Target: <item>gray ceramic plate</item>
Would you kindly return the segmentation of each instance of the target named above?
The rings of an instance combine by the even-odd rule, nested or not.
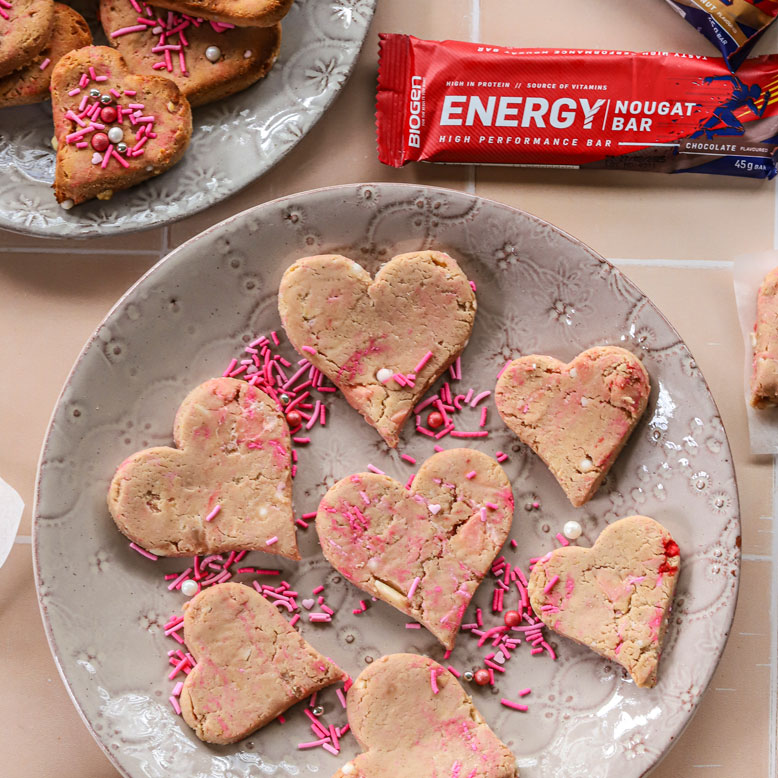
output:
[[[262,175],[290,151],[314,125],[344,85],[354,65],[374,11],[376,0],[297,0],[284,21],[282,46],[279,58],[269,75],[257,84],[232,97],[195,110],[192,140],[182,161],[170,171],[104,202],[95,200],[66,212],[58,205],[51,190],[55,156],[49,143],[53,134],[50,103],[0,110],[0,228],[46,237],[86,237],[117,234],[164,225],[200,211],[228,197]],[[105,40],[95,19],[97,0],[77,0],[73,4],[90,22],[97,43]]]
[[[409,185],[378,184],[317,190],[262,205],[225,221],[171,253],[121,299],[86,346],[63,390],[42,453],[37,491],[34,544],[39,598],[51,647],[70,692],[94,736],[125,775],[140,778],[318,774],[329,776],[355,752],[354,739],[346,738],[341,756],[295,749],[307,736],[306,718],[293,710],[286,725],[273,724],[233,747],[211,748],[199,742],[167,705],[166,652],[171,646],[158,627],[184,600],[161,584],[162,573],[185,568],[181,561],[148,562],[130,550],[107,514],[104,495],[116,465],[137,448],[170,442],[174,411],[191,386],[222,371],[240,342],[280,327],[275,294],[284,269],[298,256],[337,250],[375,270],[394,253],[433,247],[451,252],[477,284],[479,307],[473,336],[463,355],[463,384],[489,390],[507,357],[540,350],[566,359],[595,344],[619,344],[643,358],[654,387],[647,412],[596,498],[582,509],[573,510],[544,466],[501,423],[491,404],[488,438],[472,445],[491,454],[504,449],[517,503],[513,532],[519,548],[505,554],[518,563],[547,552],[565,521],[575,516],[584,526],[583,544],[590,545],[607,522],[635,513],[652,515],[670,529],[682,549],[683,566],[657,688],[640,691],[615,666],[567,640],[555,639],[559,661],[518,651],[498,685],[503,695],[531,685],[528,714],[501,708],[498,695],[474,688],[475,701],[499,736],[514,749],[524,778],[637,778],[656,764],[692,717],[723,650],[735,607],[739,573],[739,510],[730,451],[718,412],[692,356],[663,316],[620,272],[584,245],[528,214],[466,194]],[[442,659],[441,648],[427,632],[404,630],[404,616],[380,602],[358,618],[350,614],[362,595],[330,569],[319,552],[314,527],[301,534],[304,562],[282,565],[294,588],[307,593],[324,578],[337,616],[331,626],[302,623],[302,634],[355,676],[373,657],[405,649]],[[391,452],[339,396],[332,398],[327,430],[314,429],[312,444],[303,450],[293,494],[297,513],[313,511],[328,484],[371,463],[404,480],[412,469],[398,458],[403,451],[421,460],[432,454],[432,442],[407,430],[398,452]],[[464,670],[483,655],[469,635],[461,635],[450,662]],[[474,600],[487,610],[491,588],[483,585]],[[339,723],[335,695],[324,696],[327,712]],[[270,559],[255,551],[254,564],[270,564]]]

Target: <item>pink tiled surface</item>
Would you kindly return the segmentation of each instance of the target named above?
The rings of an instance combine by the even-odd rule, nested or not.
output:
[[[322,121],[276,169],[226,202],[164,230],[90,242],[29,240],[0,230],[0,399],[0,475],[16,487],[30,507],[38,451],[53,404],[64,378],[88,335],[120,294],[165,252],[212,224],[251,205],[292,192],[330,184],[371,180],[412,181],[466,189],[524,208],[563,227],[615,261],[649,295],[685,338],[710,384],[728,432],[738,474],[742,504],[744,561],[740,601],[729,645],[700,711],[669,756],[652,775],[658,778],[777,778],[775,708],[778,595],[772,561],[773,459],[749,455],[742,391],[742,345],[737,325],[730,264],[736,253],[773,248],[775,237],[775,185],[697,175],[680,178],[633,174],[417,166],[397,171],[379,166],[375,158],[372,111],[378,31],[404,31],[423,37],[477,39],[497,44],[610,46],[709,53],[709,46],[660,0],[627,3],[614,0],[557,0],[547,4],[516,0],[380,0],[375,23],[352,80]],[[0,573],[0,657],[3,665],[0,709],[0,777],[114,778],[117,774],[86,731],[66,693],[46,645],[35,598],[30,557],[30,512],[27,508],[13,553]],[[778,51],[778,29],[759,48]]]

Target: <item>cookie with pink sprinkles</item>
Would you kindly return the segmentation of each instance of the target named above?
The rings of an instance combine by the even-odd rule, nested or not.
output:
[[[292,7],[294,0],[157,0],[156,5],[162,8],[168,9],[181,14],[208,19],[231,24],[242,27],[267,27],[275,25],[283,19]]]
[[[335,773],[334,778],[515,778],[519,775],[514,755],[489,727],[470,697],[457,680],[448,670],[427,657],[410,654],[392,654],[381,658],[371,664],[356,678],[347,695],[347,709],[350,728],[364,751]]]
[[[506,365],[497,380],[495,395],[497,410],[508,427],[545,462],[573,505],[579,507],[593,497],[645,411],[651,390],[649,376],[641,361],[630,352],[620,347],[603,346],[588,349],[566,364],[550,356],[534,354],[516,359]]]
[[[573,546],[559,548],[537,560],[530,575],[528,591],[531,605],[535,613],[548,627],[624,667],[639,688],[655,686],[666,627],[680,568],[680,550],[669,531],[653,519],[639,515],[621,519],[605,528],[591,549]]]
[[[94,198],[109,199],[116,191],[128,188],[166,171],[180,160],[189,143],[192,130],[191,110],[187,100],[173,81],[162,76],[134,75],[124,58],[112,48],[103,46],[89,46],[67,53],[54,68],[51,80],[52,108],[57,149],[54,189],[57,200],[65,209]]]
[[[199,106],[229,96],[246,88],[265,76],[272,67],[279,53],[281,41],[281,25],[277,24],[265,27],[237,27],[232,24],[203,19],[150,5],[140,0],[100,0],[100,17],[102,26],[111,45],[117,48],[133,71],[140,74],[163,75],[175,81],[192,106]]]
[[[232,378],[217,378],[199,385],[185,398],[176,415],[174,429],[175,447],[161,446],[136,452],[119,466],[109,488],[108,508],[120,531],[137,546],[154,555],[175,557],[257,549],[299,561],[292,506],[291,481],[291,445],[287,423],[275,402],[256,387]]]
[[[268,600],[248,586],[228,581],[205,589],[184,606],[184,640],[196,663],[187,676],[180,691],[179,705],[184,720],[201,740],[216,745],[236,742],[272,721],[293,705],[322,689],[346,678],[342,670],[307,643]]]
[[[352,583],[418,621],[448,649],[453,648],[467,606],[509,534],[515,505],[509,479],[499,464],[486,454],[471,449],[451,449],[435,454],[424,462],[408,488],[381,472],[366,472],[345,477],[331,487],[320,502],[315,523],[325,558]]]
[[[54,4],[52,0],[0,0],[0,76],[4,76],[28,65],[50,42],[54,27]]]
[[[90,45],[92,41],[91,33],[85,20],[77,11],[61,3],[54,3],[54,26],[51,38],[43,50],[24,67],[0,79],[0,107],[38,103],[50,99],[50,88],[51,76],[55,66],[66,53]]]
[[[293,263],[284,274],[279,288],[279,309],[282,323],[293,346],[341,390],[346,400],[372,425],[392,448],[398,446],[400,430],[429,387],[458,358],[470,337],[476,313],[475,288],[453,258],[439,251],[420,251],[399,255],[388,261],[373,278],[361,265],[344,256],[331,254],[303,258]]]

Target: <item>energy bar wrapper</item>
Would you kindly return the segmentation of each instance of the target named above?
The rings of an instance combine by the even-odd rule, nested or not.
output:
[[[762,34],[778,15],[778,0],[666,0],[671,6],[719,49],[733,72],[740,66]]]
[[[674,173],[711,173],[770,179],[775,176],[778,145],[778,54],[748,60],[734,76],[721,58],[672,53],[563,49],[520,49],[452,41],[425,41],[407,35],[381,34],[376,114],[379,160],[396,168],[412,161],[635,170]]]

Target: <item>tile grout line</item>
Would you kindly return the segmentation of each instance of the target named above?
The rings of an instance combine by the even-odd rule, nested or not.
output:
[[[35,247],[26,247],[0,246],[0,253],[39,254],[43,253],[56,254],[104,255],[141,256],[158,256],[159,251],[154,249],[118,249],[100,248],[96,249],[77,247],[51,247],[47,246]]]
[[[648,258],[644,259],[616,258],[610,257],[609,261],[617,266],[648,266],[687,269],[716,269],[731,270],[734,266],[734,261],[718,260],[679,260],[656,258],[652,259]]]
[[[480,34],[480,0],[471,0],[470,23],[470,41],[475,43],[479,42]],[[476,178],[477,170],[476,165],[468,165],[464,189],[469,194],[476,194]]]
[[[778,613],[778,566],[775,561],[778,557],[778,533],[774,532],[772,546],[773,561],[771,578],[770,623],[771,632],[770,639],[770,708],[769,723],[770,729],[769,735],[770,752],[768,756],[768,775],[772,778],[778,778],[778,768],[776,762],[778,758]],[[773,523],[775,523],[776,510],[778,509],[778,457],[773,457]]]

